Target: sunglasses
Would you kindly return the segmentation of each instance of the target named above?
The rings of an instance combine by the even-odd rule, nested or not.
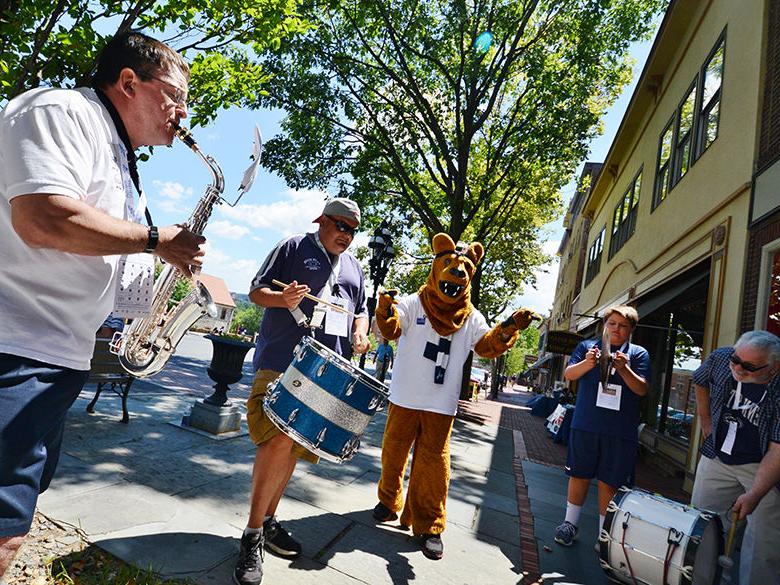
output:
[[[751,363],[741,360],[736,354],[732,354],[729,358],[732,364],[739,366],[746,371],[753,373],[761,370],[767,368],[770,364],[766,364],[762,366],[758,366]]]
[[[150,75],[148,77],[172,89],[174,91],[163,89],[163,93],[178,106],[184,108],[186,107],[187,96],[187,92],[176,86],[158,77]]]
[[[345,233],[354,237],[358,231],[358,227],[352,227],[345,222],[337,219],[330,215],[325,216],[332,221],[339,232]]]

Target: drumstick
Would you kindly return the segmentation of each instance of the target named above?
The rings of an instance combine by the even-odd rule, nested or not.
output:
[[[346,314],[356,318],[357,316],[351,312],[344,308],[340,306],[326,301],[308,293],[304,293],[304,297],[305,297],[316,302],[321,303],[335,310]],[[290,286],[276,279],[272,279],[272,283],[283,288]]]
[[[721,567],[722,567],[728,571],[730,571],[733,566],[733,561],[730,557],[737,524],[737,514],[733,513],[730,527],[728,533],[725,550],[725,554],[719,556],[718,561]]]

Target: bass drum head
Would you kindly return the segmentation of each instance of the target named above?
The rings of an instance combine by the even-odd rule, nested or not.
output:
[[[692,585],[716,585],[720,583],[722,570],[718,562],[718,557],[723,554],[722,525],[721,520],[716,514],[709,518],[702,516],[694,528],[694,535],[700,535],[700,542],[695,546],[691,543],[686,554],[686,564],[693,564],[693,572]]]

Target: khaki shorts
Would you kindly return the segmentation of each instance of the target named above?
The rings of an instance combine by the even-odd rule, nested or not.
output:
[[[268,390],[267,386],[281,374],[272,370],[258,370],[253,381],[252,391],[247,403],[247,422],[251,439],[256,445],[260,445],[282,432],[269,418],[264,412],[263,403],[264,397]],[[315,463],[319,462],[319,457],[297,443],[293,443],[293,453],[297,458]]]

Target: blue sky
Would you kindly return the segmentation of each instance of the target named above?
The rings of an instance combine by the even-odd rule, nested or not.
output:
[[[217,206],[206,228],[207,246],[204,271],[224,279],[232,292],[247,293],[251,279],[274,244],[288,235],[313,230],[312,221],[319,215],[327,195],[324,191],[289,189],[281,178],[261,169],[252,188],[235,208],[225,205]],[[155,223],[162,226],[182,222],[188,218],[211,178],[208,168],[179,141],[170,149],[158,148],[150,160],[141,166],[141,176]],[[220,113],[217,120],[208,127],[194,129],[194,135],[202,150],[216,159],[225,177],[225,198],[233,202],[244,170],[250,162],[254,126],[258,125],[266,141],[280,131],[281,112],[265,110],[253,111],[234,108]],[[604,118],[604,134],[592,142],[589,160],[602,161],[607,154],[652,43],[648,41],[633,45],[631,53],[636,61],[633,80]],[[513,303],[513,308],[524,306],[547,315],[552,304],[558,269],[557,261],[538,269],[536,289],[530,288]],[[559,219],[546,227],[544,250],[553,254],[557,250],[563,230]],[[368,235],[359,233],[352,247],[366,244]],[[574,181],[562,190],[566,200],[570,198],[574,190]]]

